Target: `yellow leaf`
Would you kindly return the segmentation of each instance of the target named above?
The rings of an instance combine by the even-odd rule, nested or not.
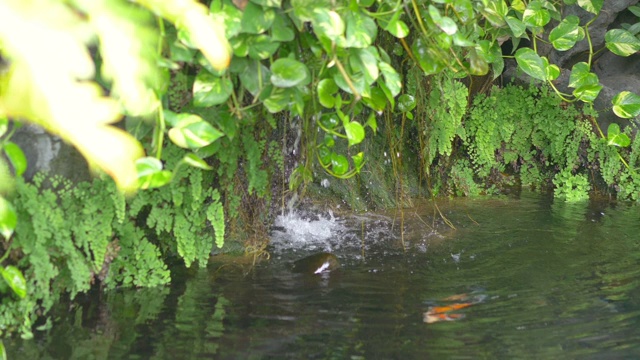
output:
[[[134,190],[137,183],[135,160],[143,155],[142,147],[131,135],[110,125],[121,118],[119,102],[103,95],[100,87],[91,80],[95,71],[93,62],[86,45],[86,35],[82,20],[74,11],[58,2],[37,2],[48,9],[23,4],[31,2],[10,2],[0,1],[0,38],[3,54],[10,64],[8,71],[0,75],[0,114],[38,124],[50,132],[58,135],[78,148],[92,166],[101,168],[112,177],[123,190]]]
[[[136,0],[137,2],[173,23],[179,28],[183,28],[187,30],[195,46],[200,49],[212,66],[217,70],[223,70],[228,66],[231,58],[231,54],[230,47],[225,36],[224,26],[216,21],[209,15],[206,7],[194,0]]]

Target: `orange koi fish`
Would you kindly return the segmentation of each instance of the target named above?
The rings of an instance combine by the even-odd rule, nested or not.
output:
[[[428,311],[423,314],[423,322],[428,323],[433,323],[443,321],[453,321],[463,319],[465,314],[453,313],[454,311],[466,308],[478,303],[485,299],[484,295],[476,298],[475,301],[454,303],[449,305],[441,306],[432,306],[428,308]],[[469,296],[465,294],[451,296],[444,299],[446,301],[455,301],[468,300]]]

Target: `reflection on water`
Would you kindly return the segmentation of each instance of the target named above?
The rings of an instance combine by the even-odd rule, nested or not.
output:
[[[295,251],[274,241],[271,260],[250,271],[240,265],[228,265],[218,270],[215,263],[207,271],[183,271],[169,288],[116,291],[93,295],[56,309],[54,327],[31,342],[5,341],[10,359],[85,359],[294,358],[540,358],[629,358],[640,354],[640,217],[636,205],[599,203],[568,204],[526,193],[519,199],[462,199],[440,204],[440,208],[457,228],[449,229],[438,220],[429,204],[405,211],[404,238],[400,236],[399,223],[393,213],[341,219],[339,230],[314,242],[314,251],[333,251],[343,265],[338,272],[318,276],[292,273],[290,263],[313,252],[302,246],[295,247]],[[473,306],[458,306],[454,312],[464,315],[454,321],[423,322],[425,312],[448,305],[447,301],[460,304],[473,302]]]

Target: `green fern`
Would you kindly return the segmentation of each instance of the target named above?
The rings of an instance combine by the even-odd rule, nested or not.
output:
[[[468,102],[468,91],[465,85],[460,82],[455,80],[448,73],[443,73],[442,75],[435,77],[432,83],[432,88],[429,99],[428,115],[430,119],[430,125],[426,132],[428,148],[428,152],[425,157],[428,165],[432,164],[436,156],[450,156],[453,148],[453,140],[457,136],[464,140],[466,136],[462,123],[463,116],[465,115]]]
[[[218,248],[222,248],[224,244],[225,228],[224,210],[222,205],[220,202],[220,195],[217,190],[214,190],[211,197],[212,201],[207,210],[207,218],[211,223],[214,229],[215,233],[215,243]]]

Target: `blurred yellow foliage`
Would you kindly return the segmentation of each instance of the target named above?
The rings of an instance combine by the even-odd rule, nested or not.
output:
[[[112,176],[122,190],[131,191],[137,189],[137,175],[135,161],[144,155],[144,150],[138,141],[128,133],[112,125],[121,120],[123,115],[153,116],[161,106],[159,100],[162,75],[159,63],[158,43],[161,39],[150,25],[151,17],[148,11],[125,0],[78,0],[74,1],[48,0],[31,1],[17,0],[0,0],[0,54],[8,65],[7,69],[0,69],[0,115],[35,123],[71,143],[83,154],[90,164]],[[222,69],[228,65],[230,53],[222,27],[214,22],[200,3],[188,0],[144,0],[140,4],[179,26],[184,26],[191,35],[195,46],[200,48],[215,68]],[[108,82],[110,93],[106,95],[96,81],[97,75],[95,57],[90,51],[96,44],[99,50],[101,77]]]

